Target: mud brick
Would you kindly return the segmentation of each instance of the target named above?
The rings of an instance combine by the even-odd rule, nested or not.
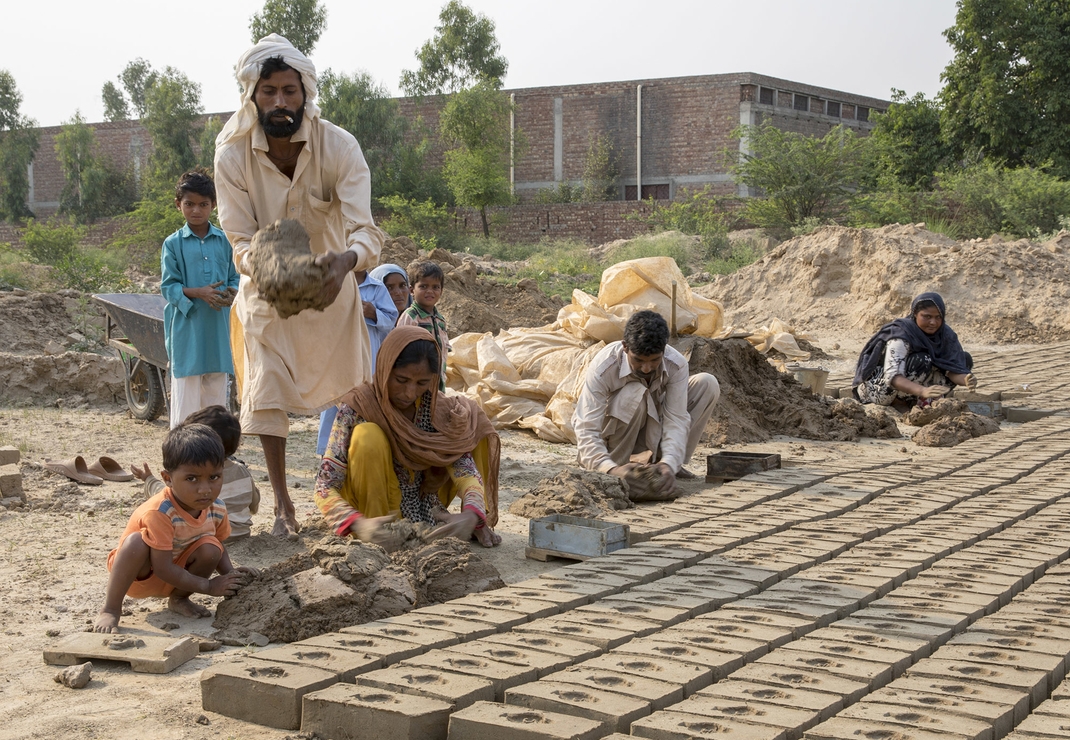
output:
[[[993,609],[999,605],[999,594],[982,593],[975,590],[942,587],[926,579],[918,578],[915,583],[908,584],[897,589],[890,597],[901,599],[917,598],[929,602],[940,602],[947,604],[961,603],[984,609]]]
[[[1021,578],[1016,579],[1006,576],[1001,576],[997,579],[987,575],[969,578],[961,578],[954,571],[944,572],[938,566],[927,573],[925,580],[917,579],[917,585],[925,584],[940,589],[948,589],[986,595],[999,599],[1000,604],[1004,605],[1024,587]]]
[[[906,622],[937,627],[942,631],[956,633],[964,629],[971,621],[969,615],[934,609],[916,609],[892,603],[890,604],[885,601],[888,597],[884,597],[857,611],[849,618],[862,618],[870,620],[878,620],[898,622]]]
[[[346,650],[357,654],[378,656],[381,665],[390,665],[411,656],[425,652],[427,648],[419,644],[386,638],[379,635],[365,634],[330,633],[290,644],[294,648],[324,648],[332,650]]]
[[[281,647],[258,651],[249,656],[249,660],[262,660],[271,663],[278,663],[310,666],[335,673],[339,680],[352,682],[357,675],[380,668],[383,663],[381,656],[332,648],[302,645],[287,645]]]
[[[1058,738],[1062,740],[1070,735],[1070,720],[1060,716],[1033,713],[1016,728],[1016,734],[1025,736],[1031,740],[1039,740],[1043,738]]]
[[[862,568],[854,567],[840,569],[832,564],[820,565],[806,572],[807,580],[829,584],[851,586],[869,593],[859,601],[863,604],[886,594],[905,580],[900,571],[885,569],[888,574],[866,572]]]
[[[714,681],[714,672],[711,667],[690,662],[671,660],[660,655],[655,658],[615,651],[587,660],[583,665],[633,675],[639,675],[670,683],[681,685],[685,698]]]
[[[795,630],[791,625],[761,624],[721,618],[719,611],[715,613],[691,620],[679,626],[679,629],[697,633],[710,634],[715,636],[738,637],[764,643],[771,649],[795,639]]]
[[[635,585],[636,581],[632,578],[618,575],[601,573],[594,571],[568,571],[566,567],[544,573],[532,580],[544,582],[541,588],[546,588],[553,583],[563,583],[576,584],[599,587],[599,597],[620,591]]]
[[[356,683],[361,686],[375,688],[385,691],[425,697],[445,702],[455,709],[463,708],[477,701],[493,701],[495,695],[493,682],[484,678],[434,669],[409,666],[394,666],[370,672],[357,677]]]
[[[608,614],[603,617],[595,617],[568,612],[564,614],[539,620],[514,628],[514,632],[529,634],[548,634],[588,642],[608,650],[636,637],[649,634],[660,629],[660,625],[652,621],[630,617],[625,617]]]
[[[575,580],[556,580],[540,576],[512,585],[510,593],[521,595],[528,592],[543,594],[549,592],[561,595],[569,595],[574,598],[582,597],[586,598],[586,603],[621,590],[621,588],[602,584],[580,582]],[[548,598],[548,595],[538,595],[531,598]]]
[[[698,576],[707,576],[751,583],[759,588],[765,588],[782,578],[779,571],[745,565],[737,563],[730,558],[719,556],[712,556],[684,570],[680,571],[679,575],[687,577]]]
[[[991,726],[988,722],[961,715],[948,716],[942,708],[926,708],[918,706],[907,706],[877,702],[868,697],[864,700],[843,710],[838,717],[887,723],[928,731],[949,733],[972,740],[995,740]]]
[[[816,626],[814,620],[780,613],[749,608],[746,603],[728,605],[711,614],[695,617],[696,622],[706,619],[715,619],[719,622],[735,621],[750,625],[763,626],[784,629],[791,629],[793,638],[797,638],[813,630]]]
[[[860,660],[883,664],[891,667],[893,677],[901,674],[913,662],[911,651],[897,650],[873,646],[867,646],[850,642],[839,642],[825,638],[817,637],[812,633],[785,648],[816,653],[822,655]]]
[[[492,635],[481,639],[482,642],[518,647],[524,649],[536,650],[564,657],[576,662],[601,654],[602,650],[590,643],[545,635],[511,632],[502,634]]]
[[[495,693],[495,701],[501,701],[507,688],[536,680],[538,675],[538,668],[528,665],[521,665],[469,654],[465,652],[442,649],[408,659],[398,665],[405,667],[428,668],[484,678],[492,682]]]
[[[683,589],[683,594],[694,591],[703,592],[711,592],[719,596],[723,594],[727,598],[739,598],[756,593],[760,590],[756,584],[748,580],[720,575],[714,575],[700,565],[682,570],[680,574],[666,577],[651,585],[638,587],[632,590],[657,591],[666,590],[670,593],[677,593],[676,589]],[[718,571],[728,570],[719,567]]]
[[[813,713],[819,720],[824,720],[836,714],[843,707],[843,701],[838,695],[817,691],[811,691],[798,688],[776,687],[754,682],[731,679],[714,684],[697,692],[696,696],[707,696],[718,700],[739,701],[763,705],[792,707]]]
[[[901,738],[912,740],[964,740],[971,736],[963,734],[949,735],[943,732],[930,731],[922,729],[913,729],[904,734],[902,725],[868,720],[844,718],[837,716],[808,730],[804,736],[805,740],[858,740],[858,738],[888,738],[897,740]]]
[[[570,715],[598,722],[603,733],[618,731],[625,734],[633,721],[651,713],[651,703],[640,698],[589,687],[547,679],[507,689],[505,702],[509,705]]]
[[[717,633],[695,627],[693,622],[688,622],[658,633],[652,637],[660,642],[670,642],[675,644],[708,649],[740,655],[746,663],[754,660],[768,652],[770,646],[767,641]]]
[[[738,611],[770,613],[787,616],[808,622],[811,626],[824,626],[847,614],[848,607],[837,599],[821,599],[799,595],[790,598],[785,594],[766,595],[763,593],[723,606],[720,612]]]
[[[676,643],[672,641],[644,638],[627,643],[609,654],[621,656],[629,655],[651,660],[669,659],[701,666],[712,672],[712,680],[720,680],[744,664],[741,654]]]
[[[451,605],[485,608],[504,609],[525,614],[528,620],[549,616],[559,613],[562,608],[559,601],[548,600],[515,595],[502,594],[498,591],[473,594],[450,601]]]
[[[880,648],[909,656],[912,662],[927,657],[931,653],[930,640],[923,638],[900,634],[881,634],[871,631],[841,626],[841,621],[830,626],[810,633],[805,639],[809,640],[830,641],[838,644],[857,645],[863,647]]]
[[[804,565],[808,567],[814,564],[812,560],[787,553],[780,553],[772,549],[760,549],[752,548],[749,544],[732,550],[733,561],[740,565],[774,571],[781,577],[787,577],[801,570]]]
[[[640,543],[627,549],[628,551],[647,556],[672,559],[682,563],[684,567],[690,566],[707,557],[704,553],[684,547],[661,546],[655,543]]]
[[[865,683],[872,688],[883,686],[892,680],[893,676],[892,666],[886,663],[851,657],[834,656],[807,650],[803,647],[811,647],[808,642],[800,641],[771,652],[755,661],[756,665],[765,664],[783,667],[787,669],[802,669],[819,671]]]
[[[578,615],[588,614],[594,617],[601,617],[608,614],[625,617],[634,617],[654,622],[663,627],[675,624],[687,619],[690,615],[687,609],[655,603],[646,603],[641,598],[625,598],[634,593],[630,591],[625,593],[607,597],[591,604],[570,611],[569,614]]]
[[[791,668],[760,662],[755,662],[740,669],[732,675],[732,679],[766,684],[771,686],[785,688],[790,690],[799,689],[833,694],[843,699],[845,704],[850,704],[864,696],[870,689],[869,683],[812,669]]]
[[[0,446],[0,466],[13,465],[20,463],[21,455],[20,450],[16,447],[12,446]]]
[[[714,718],[674,711],[662,711],[632,722],[631,735],[656,740],[692,740],[697,737],[706,738],[724,738],[728,740],[786,740],[787,734],[782,728],[752,724],[733,719]]]
[[[565,586],[565,588],[543,588],[510,586],[505,589],[500,589],[492,593],[500,594],[500,598],[520,598],[553,603],[558,607],[558,613],[593,601],[590,593],[576,591],[568,588],[571,584],[564,582],[556,582],[557,584]],[[534,619],[540,617],[533,614],[530,618]]]
[[[25,501],[25,494],[23,488],[23,479],[22,474],[15,465],[8,467],[0,467],[0,497],[5,498],[17,498],[22,501]]]
[[[471,706],[453,713],[449,722],[449,740],[501,740],[505,738],[512,740],[597,740],[605,734],[601,723],[576,716],[488,702],[477,702]]]
[[[1009,613],[1014,604],[978,622],[983,631],[1012,637],[1031,638],[1064,639],[1070,626],[1060,620],[1044,619],[1030,619],[1029,613]]]
[[[361,638],[377,640],[372,646],[360,646],[360,649],[370,653],[377,653],[388,647],[394,649],[389,644],[377,641],[391,641],[409,643],[420,647],[419,652],[457,644],[460,640],[455,633],[419,625],[413,626],[395,623],[388,620],[381,620],[341,629],[340,634]],[[384,663],[391,662],[384,659]]]
[[[653,567],[659,568],[666,576],[674,573],[686,566],[685,562],[677,558],[648,555],[633,548],[625,548],[608,554],[597,559],[597,562],[616,563]]]
[[[425,629],[452,634],[459,643],[493,634],[498,631],[497,625],[487,622],[480,622],[472,621],[464,617],[449,617],[436,614],[428,614],[421,611],[416,611],[382,620],[383,623],[419,632]]]
[[[477,657],[482,657],[505,663],[534,668],[540,678],[550,673],[558,671],[575,663],[575,659],[548,652],[525,648],[515,645],[508,645],[496,642],[491,642],[484,639],[466,643],[461,650],[466,654]]]
[[[303,732],[330,737],[345,737],[358,728],[361,736],[385,738],[446,740],[451,705],[444,701],[416,695],[394,693],[373,687],[340,683],[325,689],[305,695],[301,728]]]
[[[699,694],[671,707],[671,711],[698,715],[715,719],[726,719],[773,727],[785,731],[789,737],[799,737],[802,731],[820,722],[820,712],[782,705],[776,705],[737,700],[732,700],[717,696]]]
[[[210,666],[201,673],[202,709],[277,729],[296,730],[300,728],[302,713],[302,699],[307,694],[327,687],[338,682],[337,674],[313,667],[248,661],[234,661]]]
[[[493,607],[478,607],[449,602],[425,607],[409,614],[433,615],[462,620],[489,624],[493,626],[499,631],[506,631],[513,626],[527,622],[530,618],[527,614],[515,610]]]
[[[1066,652],[1054,655],[1017,649],[1007,649],[992,645],[947,644],[934,653],[934,657],[946,660],[975,662],[980,664],[1007,667],[1023,668],[1048,673],[1053,687],[1061,682],[1065,674]]]
[[[587,572],[609,574],[628,579],[630,583],[635,584],[651,583],[664,575],[664,571],[661,567],[623,562],[606,562],[604,558],[600,557],[558,569],[553,572],[556,577],[566,574]]]
[[[806,576],[795,576],[775,584],[764,591],[762,596],[775,596],[786,595],[789,599],[806,598],[811,598],[831,603],[855,604],[873,597],[873,591],[846,584],[836,584],[823,581],[813,580]]]
[[[639,676],[608,670],[583,663],[558,672],[549,677],[552,681],[585,686],[635,697],[650,702],[652,709],[657,710],[683,700],[683,687],[679,684],[643,676]]]
[[[1043,671],[950,659],[946,660],[936,657],[940,654],[935,652],[933,657],[921,661],[907,671],[905,676],[922,676],[953,681],[959,680],[979,683],[1016,690],[1029,697],[1034,707],[1046,698],[1050,691],[1050,675]]]
[[[704,531],[689,528],[651,538],[649,543],[661,546],[674,546],[687,547],[706,555],[722,552],[735,548],[745,540],[738,537],[715,534]],[[633,542],[632,546],[645,543],[642,542]]]
[[[1016,636],[984,631],[988,625],[988,620],[982,620],[976,624],[969,630],[949,640],[948,646],[961,645],[986,646],[997,649],[1029,652],[1064,658],[1070,653],[1070,635],[1065,635],[1057,639],[1037,637]]]
[[[971,700],[957,697],[897,688],[895,682],[867,696],[863,703],[873,702],[896,705],[902,708],[915,707],[948,715],[952,718],[968,717],[983,721],[992,727],[996,737],[1001,737],[1010,732],[1014,724],[1014,709],[1012,705]]]

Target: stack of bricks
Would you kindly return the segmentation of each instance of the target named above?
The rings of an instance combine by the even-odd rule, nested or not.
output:
[[[17,448],[10,446],[0,447],[0,505],[6,508],[15,508],[25,503],[25,496],[22,483],[22,474],[19,469],[20,453]]]

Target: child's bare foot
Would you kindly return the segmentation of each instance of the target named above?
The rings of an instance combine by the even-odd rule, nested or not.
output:
[[[169,610],[179,615],[194,618],[199,618],[211,616],[211,612],[208,608],[191,601],[188,596],[179,597],[177,596],[170,596],[168,604]]]
[[[297,524],[295,515],[291,514],[287,516],[277,516],[272,531],[272,535],[292,541],[297,540],[299,528]]]
[[[501,544],[502,540],[501,536],[493,531],[489,526],[485,526],[474,530],[473,537],[483,546],[488,548],[497,546]]]
[[[98,613],[98,617],[93,627],[93,632],[104,633],[117,633],[121,615],[121,612],[113,612],[103,609]]]

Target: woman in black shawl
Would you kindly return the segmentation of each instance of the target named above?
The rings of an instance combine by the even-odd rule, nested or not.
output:
[[[912,301],[910,317],[897,319],[885,325],[867,342],[859,357],[853,383],[855,397],[862,402],[896,406],[904,410],[914,403],[925,406],[950,392],[952,385],[965,386],[972,391],[978,383],[972,372],[972,357],[964,352],[956,334],[945,322],[945,304],[938,293],[922,293]]]

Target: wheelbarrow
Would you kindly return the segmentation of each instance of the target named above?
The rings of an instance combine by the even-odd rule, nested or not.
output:
[[[167,301],[159,294],[96,294],[91,298],[104,308],[106,316],[105,338],[108,344],[117,350],[125,366],[125,393],[129,409],[135,418],[148,421],[157,419],[167,407],[167,374],[169,365],[164,336],[164,308]]]

